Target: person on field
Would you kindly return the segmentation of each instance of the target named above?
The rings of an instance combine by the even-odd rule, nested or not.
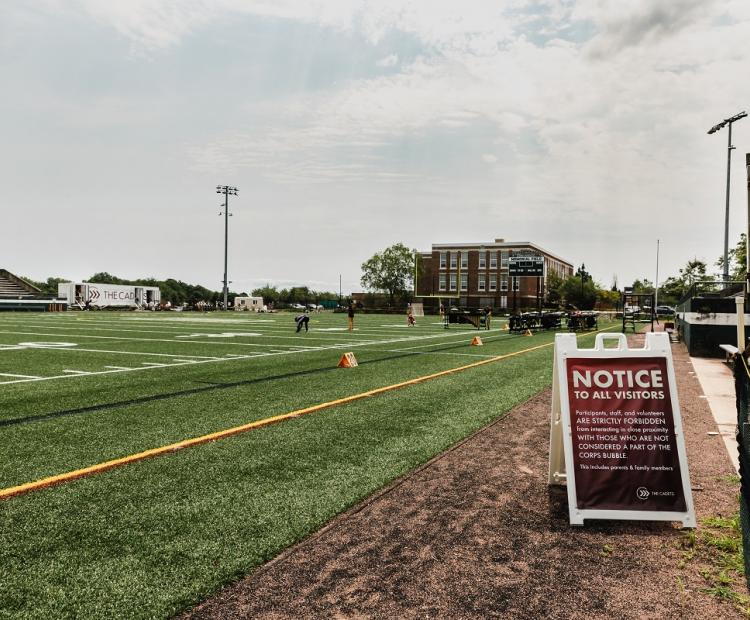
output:
[[[306,332],[309,332],[308,326],[309,320],[309,316],[306,314],[302,314],[295,317],[296,327],[296,334],[300,332],[303,326],[304,326]]]
[[[490,329],[490,326],[492,314],[492,309],[489,305],[484,308],[485,316],[485,329],[488,330]]]
[[[354,318],[355,310],[352,302],[350,301],[348,305],[348,309],[347,311],[348,317],[348,330],[353,332],[354,326]]]
[[[412,327],[416,325],[416,323],[415,319],[413,315],[413,311],[410,303],[407,307],[407,325],[408,327]]]

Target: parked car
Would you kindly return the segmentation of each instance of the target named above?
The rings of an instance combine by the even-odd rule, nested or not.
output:
[[[296,310],[304,310],[305,308],[305,306],[301,304],[298,303],[294,303],[290,305],[290,308]]]
[[[668,306],[662,305],[656,306],[656,314],[659,316],[670,316],[675,314],[675,308]]]

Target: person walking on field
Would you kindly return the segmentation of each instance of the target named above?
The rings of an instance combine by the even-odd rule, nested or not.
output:
[[[410,327],[417,325],[414,317],[412,308],[410,303],[407,307],[407,326]]]
[[[297,326],[296,333],[300,332],[303,326],[304,326],[306,332],[308,332],[309,316],[306,314],[302,314],[295,317],[295,321]]]
[[[354,316],[355,312],[353,302],[350,301],[348,305],[348,311],[347,309],[348,319],[348,330],[353,332],[354,326]]]
[[[492,309],[490,306],[486,306],[484,310],[485,312],[485,328],[486,330],[490,330],[490,326],[492,314]]]

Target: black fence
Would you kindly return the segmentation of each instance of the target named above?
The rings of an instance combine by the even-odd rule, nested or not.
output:
[[[746,552],[750,549],[750,422],[748,416],[748,406],[750,391],[750,369],[747,362],[741,352],[734,357],[734,370],[736,397],[737,419],[737,439],[739,455],[740,490],[740,517],[744,554],[745,575],[748,588],[750,588],[750,553]]]

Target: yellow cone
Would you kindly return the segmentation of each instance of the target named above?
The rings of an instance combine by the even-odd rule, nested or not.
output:
[[[528,329],[524,332],[524,336],[533,336],[532,331],[531,333],[530,329]]]

